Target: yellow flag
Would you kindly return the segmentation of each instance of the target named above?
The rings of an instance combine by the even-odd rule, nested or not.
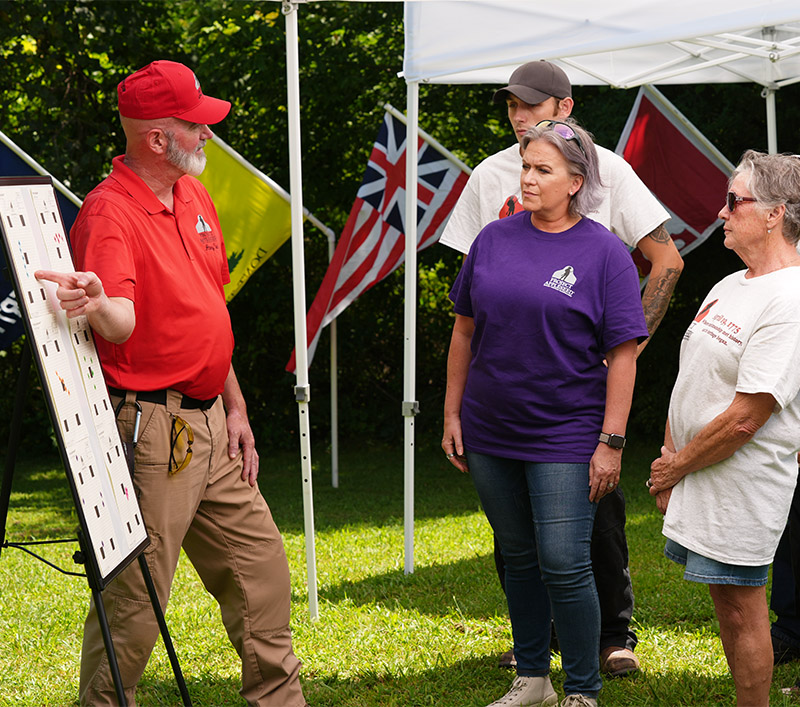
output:
[[[291,212],[289,195],[274,182],[247,162],[238,153],[216,137],[206,143],[207,166],[199,179],[206,187],[216,206],[225,242],[231,281],[225,288],[226,299],[229,303],[250,277],[291,236]]]

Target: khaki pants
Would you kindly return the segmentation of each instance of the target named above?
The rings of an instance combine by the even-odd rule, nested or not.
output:
[[[166,406],[143,402],[134,478],[134,483],[151,544],[144,552],[163,610],[166,606],[182,545],[206,588],[220,604],[222,618],[229,637],[242,660],[242,697],[253,707],[302,707],[305,703],[298,677],[301,665],[292,650],[289,626],[290,604],[289,572],[282,539],[260,492],[241,479],[242,455],[230,461],[224,408],[220,399],[207,411],[180,408],[181,394],[168,390]],[[138,562],[131,563],[102,593],[128,704],[135,705],[135,688],[145,668],[159,631]],[[83,705],[115,705],[117,701],[94,605],[85,621],[79,694]],[[185,468],[171,477],[168,472],[172,415],[180,415],[193,429],[192,459]],[[123,440],[131,440],[136,406],[126,403],[117,418]]]

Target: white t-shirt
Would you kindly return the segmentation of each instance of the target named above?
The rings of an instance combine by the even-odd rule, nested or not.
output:
[[[750,440],[727,459],[685,476],[673,489],[663,527],[664,535],[699,554],[724,563],[753,566],[771,563],[787,518],[798,472],[795,455],[800,444],[800,267],[790,267],[748,280],[743,270],[728,276],[713,288],[685,334],[681,349],[679,374],[671,396],[669,415],[671,435],[677,450],[681,449],[711,420],[728,408],[736,393],[769,393],[776,399],[775,411]]]
[[[447,223],[440,242],[466,254],[477,234],[489,223],[499,218],[509,199],[521,200],[520,176],[522,162],[518,143],[481,161],[472,173]],[[599,169],[605,195],[599,210],[585,215],[602,224],[617,235],[630,248],[635,247],[639,240],[670,218],[669,214],[654,197],[623,158],[604,148],[597,146]]]

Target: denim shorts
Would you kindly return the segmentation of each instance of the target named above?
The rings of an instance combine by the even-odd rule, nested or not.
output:
[[[684,579],[691,581],[708,584],[719,584],[745,586],[763,586],[767,583],[769,564],[760,566],[749,566],[729,564],[717,561],[691,551],[675,541],[667,539],[664,553],[667,558],[685,566]]]

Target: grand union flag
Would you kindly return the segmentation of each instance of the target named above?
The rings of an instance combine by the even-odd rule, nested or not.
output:
[[[404,261],[405,235],[404,217],[405,211],[406,125],[391,112],[387,112],[370,156],[361,185],[331,262],[307,316],[309,362],[313,356],[322,328],[326,326],[360,295],[391,273]],[[442,148],[420,137],[418,147],[417,249],[421,250],[438,241],[448,217],[467,181],[467,174],[458,162]],[[292,373],[296,367],[294,351],[286,369]]]

